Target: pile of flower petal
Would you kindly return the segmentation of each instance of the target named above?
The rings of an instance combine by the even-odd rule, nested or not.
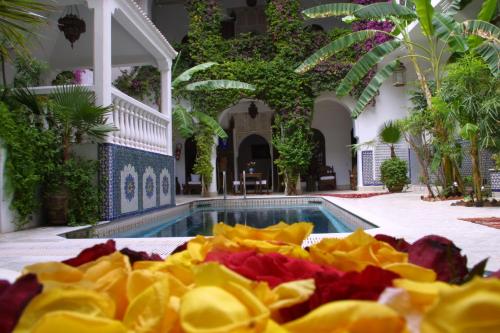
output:
[[[125,249],[117,251],[113,240],[84,250],[77,257],[61,262],[46,262],[25,267],[23,274],[14,284],[0,280],[0,332],[32,332],[39,333],[72,332],[114,333],[125,332],[177,332],[197,333],[254,332],[279,333],[294,332],[379,333],[500,332],[500,280],[497,272],[487,279],[482,277],[485,261],[468,271],[466,258],[452,242],[439,236],[427,236],[412,244],[386,235],[371,236],[360,229],[343,239],[328,238],[306,249],[300,245],[313,229],[309,223],[280,224],[264,229],[255,229],[240,225],[233,227],[222,224],[215,225],[213,237],[197,236],[163,260],[157,255]]]

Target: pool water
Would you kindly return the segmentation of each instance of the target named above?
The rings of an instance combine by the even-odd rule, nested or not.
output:
[[[341,222],[332,214],[322,206],[307,205],[303,206],[263,208],[214,209],[198,209],[187,215],[181,216],[150,228],[149,229],[133,230],[114,234],[112,237],[119,238],[141,238],[164,237],[187,237],[199,235],[212,235],[213,226],[220,221],[232,226],[238,224],[242,224],[257,228],[264,228],[275,224],[281,221],[291,224],[298,222],[312,222],[314,225],[313,233],[329,233],[348,232],[353,231]]]

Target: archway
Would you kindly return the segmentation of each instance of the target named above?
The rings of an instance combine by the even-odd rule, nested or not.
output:
[[[265,138],[256,134],[251,134],[244,139],[239,146],[238,153],[237,165],[240,172],[248,169],[248,163],[251,161],[255,162],[255,171],[263,174],[263,179],[267,180],[268,184],[271,184],[272,176],[272,158],[269,144]]]
[[[194,165],[196,161],[196,157],[197,153],[196,143],[193,137],[186,139],[184,146],[185,148],[185,172],[186,184],[189,179],[190,175],[194,173],[193,170]]]
[[[337,101],[330,99],[319,99],[315,102],[312,126],[324,135],[325,149],[325,157],[324,161],[325,165],[332,166],[336,172],[337,184],[337,188],[342,189],[346,189],[350,188],[350,173],[353,167],[352,153],[350,147],[352,141],[353,121],[347,107]]]

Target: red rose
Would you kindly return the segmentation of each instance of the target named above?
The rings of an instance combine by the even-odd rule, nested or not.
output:
[[[430,235],[422,238],[413,243],[408,249],[409,261],[410,263],[434,270],[437,274],[437,279],[446,282],[461,282],[468,272],[467,267],[467,260],[466,256],[461,255],[461,249],[455,246],[453,242],[443,237],[434,235]]]
[[[101,243],[85,249],[80,252],[76,257],[62,261],[64,263],[71,266],[76,267],[95,260],[103,256],[110,255],[116,251],[116,246],[114,240],[109,240],[105,243]]]
[[[374,236],[378,241],[382,241],[387,243],[392,246],[392,247],[398,251],[403,252],[408,252],[408,249],[410,245],[405,239],[401,238],[396,238],[388,235],[382,234],[378,234]]]
[[[32,274],[27,274],[17,279],[15,283],[11,284],[6,281],[0,281],[0,332],[5,333],[10,333],[15,327],[24,309],[33,298],[42,291],[43,287],[38,281],[36,275]]]
[[[282,283],[292,281],[313,278],[315,274],[321,272],[326,273],[332,276],[339,276],[344,273],[334,268],[322,266],[303,259],[292,258],[276,253],[259,254],[254,251],[235,252],[235,253],[224,251],[212,251],[207,254],[205,261],[215,261],[220,263],[232,270],[252,280],[268,282],[272,288]]]
[[[163,260],[160,255],[159,255],[155,253],[148,254],[147,252],[141,251],[135,251],[128,248],[124,248],[119,252],[121,253],[129,258],[130,264],[132,265],[137,261],[161,261]]]

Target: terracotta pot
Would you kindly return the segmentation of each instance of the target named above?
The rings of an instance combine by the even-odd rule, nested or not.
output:
[[[398,193],[403,191],[404,185],[393,185],[395,186],[388,187],[389,192],[394,193]]]
[[[68,207],[69,195],[65,189],[61,189],[52,193],[47,193],[45,196],[45,209],[47,218],[47,222],[52,225],[67,225],[68,219]]]

